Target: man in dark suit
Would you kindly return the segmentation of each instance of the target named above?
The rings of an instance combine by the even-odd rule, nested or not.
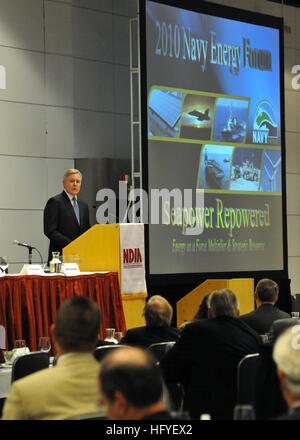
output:
[[[44,233],[49,238],[50,242],[48,258],[48,263],[52,258],[52,252],[56,251],[61,253],[63,248],[83,233],[90,227],[88,205],[84,202],[77,199],[81,186],[82,176],[79,170],[73,169],[68,169],[63,176],[63,184],[64,190],[59,194],[49,199],[44,209]]]
[[[101,363],[101,368],[99,374],[99,391],[100,399],[106,407],[107,418],[111,420],[168,420],[172,418],[168,411],[166,410],[162,399],[163,395],[163,383],[161,373],[154,357],[147,351],[137,347],[125,347],[112,351],[105,356]]]
[[[297,325],[290,327],[279,336],[275,343],[273,353],[273,358],[277,366],[277,371],[280,383],[281,390],[289,408],[287,412],[278,417],[277,420],[300,420],[300,325]]]
[[[298,318],[288,318],[284,319],[281,319],[274,321],[270,329],[269,335],[269,340],[271,343],[275,343],[276,339],[288,328],[295,325],[300,325],[300,319]]]
[[[274,321],[279,319],[290,318],[289,314],[277,308],[275,305],[278,299],[279,288],[276,282],[272,280],[268,279],[261,279],[257,284],[255,291],[255,300],[257,308],[252,312],[242,315],[240,319],[254,329],[258,333],[262,335],[270,331],[271,326]]]
[[[179,338],[180,330],[171,326],[173,311],[172,307],[166,299],[159,295],[153,295],[147,302],[144,308],[143,315],[145,318],[146,326],[129,329],[119,343],[123,345],[139,346],[145,348],[149,347],[152,344],[162,342],[175,341]]]
[[[236,403],[237,391],[236,387],[237,379],[237,367],[240,360],[247,354],[258,352],[260,337],[254,330],[238,319],[239,307],[236,295],[227,288],[210,293],[208,300],[208,319],[198,320],[189,324],[182,330],[181,337],[162,359],[160,363],[166,383],[181,383],[185,389],[184,410],[188,411],[193,419],[199,419],[201,414],[208,412],[211,416],[212,420],[233,419],[233,410]]]

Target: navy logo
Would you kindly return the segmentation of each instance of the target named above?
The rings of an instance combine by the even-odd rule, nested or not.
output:
[[[275,117],[275,113],[271,105],[268,101],[263,101],[259,103],[256,109],[253,126],[253,143],[264,144],[268,144],[268,138],[278,138],[278,125]]]

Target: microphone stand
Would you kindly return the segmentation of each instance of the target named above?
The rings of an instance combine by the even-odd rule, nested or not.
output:
[[[33,247],[29,246],[28,247],[28,261],[31,266],[32,263],[32,253]]]
[[[42,256],[40,252],[36,247],[28,246],[29,256],[28,255],[29,260],[29,264],[32,264],[32,250],[35,249],[38,253],[40,257],[41,261],[41,265],[43,266],[43,261]]]
[[[20,246],[25,247],[28,249],[28,261],[31,266],[32,262],[32,250],[35,249],[38,253],[40,257],[41,261],[41,265],[43,266],[43,260],[42,256],[40,252],[36,247],[30,245],[24,244],[26,243],[21,243],[16,240],[14,240],[13,244],[16,244]]]

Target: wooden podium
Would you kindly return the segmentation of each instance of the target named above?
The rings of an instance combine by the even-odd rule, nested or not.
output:
[[[254,279],[242,278],[244,279],[220,279],[212,280],[214,279],[207,280],[198,286],[178,301],[176,305],[177,309],[177,326],[179,327],[183,324],[185,320],[189,321],[193,319],[205,295],[220,289],[227,288],[233,291],[237,296],[240,306],[240,314],[244,314],[254,310]]]
[[[127,329],[139,326],[146,325],[142,315],[143,310],[146,300],[147,292],[128,293],[123,293],[122,286],[121,259],[120,234],[120,224],[96,224],[63,249],[63,256],[79,255],[81,261],[80,268],[80,272],[117,272],[119,277],[120,288]]]

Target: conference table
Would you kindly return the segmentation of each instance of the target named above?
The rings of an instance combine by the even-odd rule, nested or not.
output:
[[[30,351],[38,351],[38,341],[40,336],[50,336],[50,325],[54,323],[59,305],[68,298],[75,295],[86,296],[95,301],[101,310],[102,320],[99,336],[100,340],[105,338],[105,328],[114,328],[118,331],[126,332],[126,325],[121,296],[118,276],[118,272],[85,272],[78,275],[67,276],[62,274],[28,275],[7,275],[0,278],[0,324],[6,328],[6,337],[7,349],[12,350],[15,339],[25,339]]]

